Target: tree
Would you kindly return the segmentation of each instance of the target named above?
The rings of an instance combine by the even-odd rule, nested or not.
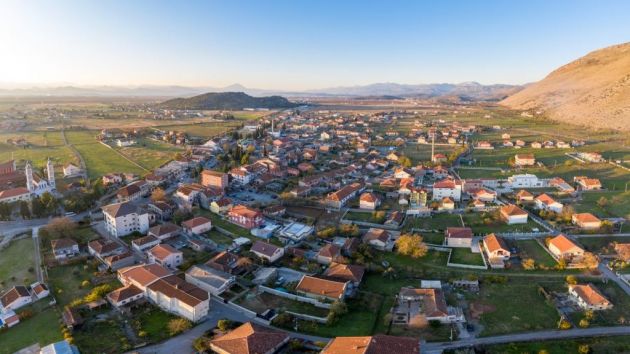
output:
[[[23,219],[30,219],[31,217],[31,213],[27,202],[25,201],[20,201],[20,214]]]
[[[416,234],[410,235],[411,234],[406,234],[401,236],[396,240],[396,244],[398,252],[403,255],[407,255],[412,257],[417,258],[423,257],[427,252],[427,247],[423,240],[422,236]]]
[[[166,194],[164,190],[162,188],[158,187],[154,189],[151,195],[151,199],[153,202],[164,201],[166,200]]]
[[[579,325],[582,328],[588,328],[590,324],[588,320],[584,318],[580,320]]]
[[[578,353],[581,354],[587,354],[591,353],[591,349],[589,345],[587,344],[580,344],[578,347]]]
[[[574,285],[577,284],[577,280],[576,276],[572,275],[568,275],[566,278],[566,283],[570,285]]]
[[[604,209],[608,206],[609,202],[607,198],[603,196],[598,199],[597,204],[600,208]]]
[[[69,237],[73,235],[76,230],[78,226],[72,219],[65,217],[59,217],[51,220],[45,227],[46,231],[51,238],[55,239],[63,237]]]
[[[348,312],[347,306],[346,304],[342,302],[337,300],[331,305],[329,313],[327,317],[327,324],[330,325],[335,323],[340,317]]]
[[[383,211],[375,211],[372,214],[372,216],[371,220],[373,223],[380,224],[384,222],[386,218],[386,213]]]
[[[522,261],[522,263],[523,269],[528,270],[534,270],[536,267],[535,260],[531,258],[528,258]]]
[[[561,319],[558,324],[558,328],[564,330],[570,329],[571,328],[571,324],[565,319]]]
[[[591,252],[585,252],[582,260],[582,264],[587,268],[592,269],[597,267],[598,263],[598,259],[596,255]]]
[[[170,335],[173,336],[183,332],[191,328],[192,324],[187,320],[183,318],[177,318],[169,321],[167,327]]]
[[[584,312],[585,319],[589,320],[590,321],[594,318],[594,314],[593,310],[588,310]]]
[[[400,156],[398,159],[399,164],[404,167],[410,167],[412,166],[412,162],[411,161],[408,157],[403,155],[404,156]]]
[[[232,321],[226,319],[222,319],[217,322],[217,328],[223,332],[224,332],[230,329],[232,325]]]
[[[58,202],[50,192],[45,192],[41,195],[40,199],[44,208],[45,212],[49,214],[54,213],[58,206]]]
[[[3,220],[10,220],[11,216],[11,207],[8,203],[4,202],[0,202],[0,218]]]

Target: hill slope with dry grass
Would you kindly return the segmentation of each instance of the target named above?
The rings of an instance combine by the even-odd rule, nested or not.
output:
[[[630,42],[601,49],[590,53],[585,56],[559,68],[540,81],[530,85],[521,91],[501,101],[502,104],[514,109],[527,110],[539,110],[552,119],[575,124],[579,124],[595,128],[605,128],[630,131]]]

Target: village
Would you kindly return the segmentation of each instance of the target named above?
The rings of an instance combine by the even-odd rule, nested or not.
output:
[[[195,135],[194,130],[106,128],[90,132],[94,142],[112,149],[138,145],[138,141],[155,141],[177,147],[173,158],[142,174],[112,170],[94,177],[81,162],[56,163],[49,157],[41,170],[26,160],[8,160],[0,164],[0,213],[7,228],[0,242],[0,270],[13,246],[36,242],[34,265],[20,279],[0,271],[0,342],[8,341],[24,327],[58,346],[76,346],[83,352],[150,352],[160,348],[249,354],[242,346],[254,342],[266,353],[350,353],[361,345],[376,353],[395,346],[398,353],[429,353],[458,348],[458,342],[503,334],[533,331],[584,329],[625,325],[630,315],[630,234],[628,230],[627,160],[606,150],[605,137],[561,139],[550,130],[539,134],[496,123],[497,112],[483,112],[486,122],[465,112],[431,113],[411,109],[376,112],[325,109],[303,106],[296,109],[267,112],[206,140]],[[200,118],[191,111],[169,113]],[[180,335],[191,339],[172,344]],[[34,325],[41,318],[50,326]]]

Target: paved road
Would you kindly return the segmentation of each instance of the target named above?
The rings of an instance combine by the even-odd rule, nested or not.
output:
[[[622,280],[610,269],[606,266],[605,262],[600,262],[598,265],[598,270],[601,272],[602,276],[608,279],[613,281],[626,292],[627,295],[630,295],[630,287],[627,283]]]
[[[441,353],[442,350],[469,347],[477,345],[487,345],[507,343],[560,339],[566,339],[584,337],[611,336],[630,335],[630,326],[620,326],[618,327],[595,327],[586,329],[554,330],[531,332],[479,338],[460,340],[451,342],[423,343],[422,353],[428,354]]]
[[[215,299],[212,299],[209,318],[189,331],[161,343],[136,350],[132,353],[149,354],[179,354],[194,353],[192,346],[193,341],[208,330],[214,328],[220,319],[229,319],[235,321],[244,322],[252,320],[251,316],[245,314]],[[319,337],[306,335],[287,331],[292,338],[299,338],[314,341],[321,341],[326,342],[330,339]]]
[[[35,261],[35,268],[37,279],[40,283],[44,283],[44,280],[42,272],[42,265],[40,245],[38,234],[39,232],[40,226],[36,226],[32,228],[32,238],[34,243]]]

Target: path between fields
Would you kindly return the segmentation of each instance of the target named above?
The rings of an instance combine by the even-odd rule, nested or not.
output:
[[[584,329],[556,330],[552,330],[510,334],[489,337],[475,338],[448,342],[422,343],[421,348],[422,353],[428,354],[439,353],[447,349],[453,349],[469,347],[479,345],[487,345],[520,342],[575,338],[586,337],[611,336],[630,335],[630,326],[620,326],[616,327],[596,327]]]
[[[65,129],[62,129],[61,132],[62,137],[65,145],[66,146],[71,149],[75,155],[79,160],[80,168],[82,169],[83,173],[83,178],[85,182],[87,187],[90,187],[90,181],[88,177],[88,172],[86,164],[82,156],[79,151],[75,148],[73,144],[69,144],[69,143],[65,134]]]
[[[110,149],[129,162],[140,168],[145,171],[150,172],[150,170],[144,167],[133,160],[127,157],[126,155],[119,151],[115,149],[111,146],[101,141],[99,141],[99,143]]]

